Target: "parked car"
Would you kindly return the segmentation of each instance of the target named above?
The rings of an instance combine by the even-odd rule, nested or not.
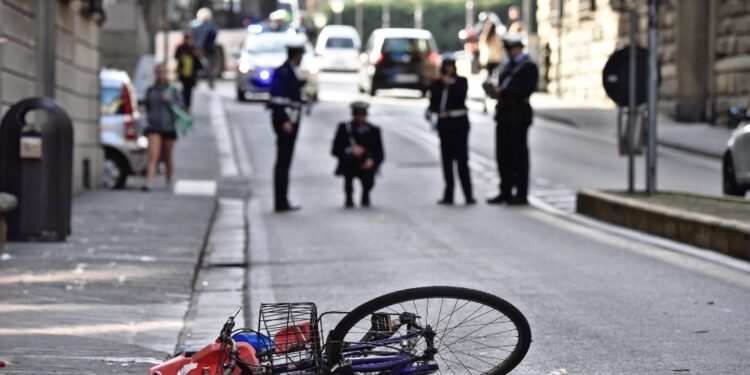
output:
[[[104,149],[105,157],[103,168],[103,186],[108,189],[120,189],[124,187],[128,176],[145,174],[147,162],[147,150],[148,142],[143,133],[145,126],[145,120],[138,111],[138,103],[133,86],[127,73],[119,70],[102,69],[100,73],[100,141]]]
[[[285,32],[263,32],[255,33],[249,32],[237,57],[237,65],[236,88],[238,102],[253,98],[267,99],[269,94],[271,80],[275,69],[282,65],[287,57],[286,45],[294,38],[301,38],[300,34]],[[311,44],[305,40],[305,53],[301,65],[301,70],[304,74],[307,81],[304,91],[306,100],[317,100],[318,75],[319,67]]]
[[[733,133],[727,144],[727,149],[723,158],[723,193],[729,195],[744,196],[750,188],[750,109],[747,112],[743,111],[744,119]]]
[[[321,70],[350,71],[357,71],[360,63],[359,58],[361,43],[357,30],[353,27],[345,25],[330,25],[323,28],[320,33],[317,40],[315,51],[320,60]]]
[[[359,86],[360,92],[367,92],[374,96],[379,89],[401,88],[419,90],[425,95],[431,82],[438,76],[439,53],[434,39],[430,31],[418,29],[405,29],[393,28],[391,29],[375,29],[369,38],[363,53],[360,57],[361,63],[359,73]]]

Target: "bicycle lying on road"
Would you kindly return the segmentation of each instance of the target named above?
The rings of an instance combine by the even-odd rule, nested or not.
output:
[[[531,342],[531,332],[528,322],[521,312],[507,301],[486,292],[458,287],[433,286],[401,290],[375,298],[348,312],[330,311],[318,316],[315,304],[306,302],[262,304],[260,308],[258,329],[234,329],[238,309],[228,319],[215,342],[198,351],[186,351],[151,369],[148,375],[258,375],[286,374],[305,375],[362,374],[373,373],[385,375],[446,373],[457,374],[506,374],[518,365],[527,353]],[[334,315],[344,315],[324,341],[322,336],[324,319]]]

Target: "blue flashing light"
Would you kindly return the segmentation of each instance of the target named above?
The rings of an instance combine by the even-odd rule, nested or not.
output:
[[[258,76],[260,79],[261,80],[265,82],[269,81],[271,77],[271,72],[265,69],[263,69],[258,72]]]

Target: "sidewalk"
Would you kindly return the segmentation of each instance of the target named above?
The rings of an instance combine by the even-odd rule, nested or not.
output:
[[[60,372],[68,374],[143,373],[154,364],[162,361],[174,351],[181,333],[185,330],[185,319],[190,304],[196,272],[216,207],[216,197],[188,188],[217,179],[217,153],[207,115],[196,116],[196,132],[178,141],[176,148],[176,184],[187,187],[181,195],[159,184],[149,193],[140,192],[134,182],[129,189],[121,191],[94,190],[76,196],[73,203],[72,234],[65,243],[9,243],[0,260],[0,358],[10,364],[0,371],[4,374]],[[197,108],[206,105],[204,100],[196,100]],[[195,113],[207,113],[206,109],[196,108]]]
[[[531,103],[537,116],[553,121],[564,123],[580,129],[610,136],[615,138],[617,123],[617,109],[612,107],[593,106],[578,102],[559,98],[551,94],[538,92],[531,96]],[[682,123],[676,122],[664,115],[660,115],[657,127],[658,145],[714,158],[721,158],[726,148],[726,143],[732,133],[731,129],[711,125],[707,123]],[[469,96],[472,100],[482,101],[484,96],[479,77],[475,75],[469,78],[470,83]]]

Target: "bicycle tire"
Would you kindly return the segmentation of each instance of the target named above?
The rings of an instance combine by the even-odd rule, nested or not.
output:
[[[442,312],[444,300],[468,301],[461,308],[471,302],[480,306],[475,312],[485,307],[502,315],[510,319],[507,323],[511,323],[517,333],[517,340],[509,354],[502,361],[485,371],[477,371],[483,374],[506,374],[518,365],[527,353],[531,342],[531,331],[527,320],[519,310],[504,299],[482,291],[467,288],[444,286],[429,286],[402,290],[383,295],[364,303],[345,315],[328,336],[326,347],[326,358],[329,364],[338,363],[342,357],[343,344],[347,339],[347,334],[358,335],[351,330],[359,323],[376,313],[396,305],[403,307],[403,303],[413,303],[415,309],[418,309],[416,301],[426,300],[427,312],[427,317],[421,317],[429,322],[429,314],[430,300],[441,299],[440,312]],[[458,329],[450,326],[449,319],[443,335]],[[449,360],[443,359],[447,365],[446,372],[451,373],[456,373],[450,366]],[[438,320],[435,327],[438,334],[441,321],[441,313],[438,313]],[[471,370],[462,363],[464,370]],[[469,315],[464,322],[468,319],[476,320]],[[434,345],[440,352],[439,344]],[[449,345],[447,349],[453,352]],[[467,373],[467,371],[460,371],[459,373]],[[455,312],[456,304],[451,315]]]

